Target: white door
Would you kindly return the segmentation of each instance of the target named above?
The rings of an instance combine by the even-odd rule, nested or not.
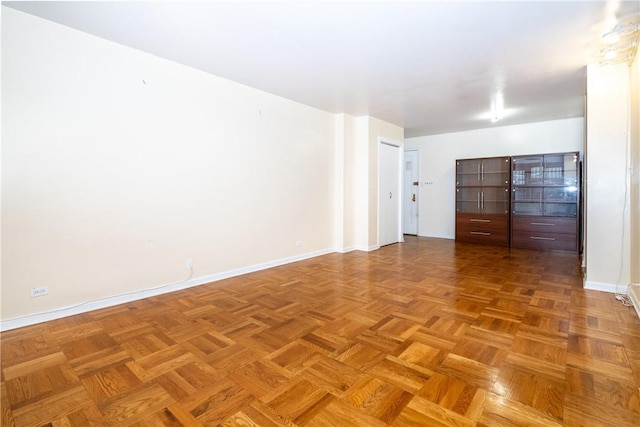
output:
[[[400,221],[401,201],[400,171],[401,153],[399,145],[398,146],[382,142],[379,145],[379,194],[378,227],[379,245],[383,246],[401,241],[401,225]]]
[[[418,190],[419,186],[418,155],[418,150],[404,151],[403,186],[403,234],[418,235]]]

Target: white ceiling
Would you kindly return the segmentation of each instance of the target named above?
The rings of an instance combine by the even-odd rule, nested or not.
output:
[[[3,4],[125,45],[330,112],[373,116],[404,127],[407,137],[520,123],[583,116],[586,64],[598,61],[598,53],[604,46],[600,36],[613,25],[610,19],[640,12],[640,1],[440,1],[298,1],[158,2],[7,2]],[[498,89],[504,93],[505,117],[495,125],[489,122],[491,97]]]

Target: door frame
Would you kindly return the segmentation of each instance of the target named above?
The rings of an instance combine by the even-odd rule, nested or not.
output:
[[[402,183],[403,179],[402,174],[403,171],[402,166],[404,155],[404,145],[403,141],[399,141],[383,137],[378,137],[377,154],[377,222],[376,247],[380,249],[380,176],[380,145],[383,144],[398,148],[398,158],[397,156],[398,168],[397,193],[399,196],[397,199],[397,206],[398,220],[396,226],[397,236],[397,243],[404,243],[404,236],[402,232],[402,215],[403,187]]]
[[[416,218],[416,236],[419,236],[420,226],[419,219],[420,213],[420,209],[419,207],[421,198],[420,189],[420,172],[419,168],[420,158],[420,150],[417,148],[410,148],[412,149],[407,149],[403,151],[403,162],[404,160],[404,154],[409,153],[407,152],[412,152],[416,153],[416,162],[415,167],[417,168],[418,180],[418,185],[416,191],[417,195]],[[404,198],[405,194],[402,194],[403,200],[403,210],[404,208]],[[404,237],[404,223],[402,231]],[[404,185],[402,185],[403,189],[404,191]],[[403,178],[404,176],[403,172],[402,174]]]

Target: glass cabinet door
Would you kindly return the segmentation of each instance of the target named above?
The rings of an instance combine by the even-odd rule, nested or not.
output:
[[[465,213],[503,214],[507,214],[509,210],[509,192],[508,188],[494,187],[484,187],[482,188],[476,187],[474,188],[463,188],[457,189],[457,193],[456,208],[458,212]]]
[[[555,187],[548,187],[544,188],[544,210],[543,215],[548,216],[573,217],[577,217],[577,208],[578,194],[577,187],[573,185],[569,186]]]
[[[513,202],[513,215],[533,215],[538,216],[542,215],[543,211],[543,207],[542,203],[538,202]]]
[[[461,213],[479,213],[482,211],[481,206],[481,191],[479,187],[473,188],[461,188],[456,190],[456,210]]]
[[[477,185],[481,185],[481,161],[477,159],[472,159],[468,160],[461,160],[457,161],[456,166],[456,184],[460,186]]]
[[[561,153],[518,157],[512,160],[512,214],[517,215],[528,215],[566,217],[577,217],[579,196],[578,179],[579,168],[578,153]]]
[[[575,218],[577,215],[577,203],[546,203],[545,202],[543,216],[567,217],[571,217]]]
[[[456,179],[456,184],[459,186],[479,186],[481,182],[479,176],[474,173],[472,174],[462,174],[458,173]]]
[[[489,159],[483,159],[481,166],[481,170],[482,186],[504,186],[509,184],[510,163],[508,158],[493,158]]]
[[[560,155],[547,155],[544,159],[544,185],[563,185],[564,181],[563,177],[564,175],[564,156]]]
[[[578,194],[577,187],[573,186],[564,186],[562,187],[548,187],[544,188],[544,196],[543,198],[545,202],[556,203],[577,203]]]
[[[548,161],[545,155],[545,163],[549,165],[548,168],[549,175],[548,180],[550,185],[566,185],[573,186],[577,185],[578,161],[578,156],[574,153],[570,153],[561,155],[547,156],[551,158]]]
[[[481,207],[484,214],[507,214],[509,211],[509,189],[502,187],[483,187],[480,198],[481,200]]]
[[[560,186],[567,185],[577,185],[577,164],[578,162],[577,155],[573,153],[566,154],[544,155],[544,185],[556,185]]]
[[[512,185],[541,185],[544,181],[544,156],[527,156],[513,159]]]

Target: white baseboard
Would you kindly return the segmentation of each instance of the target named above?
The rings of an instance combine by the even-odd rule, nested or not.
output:
[[[639,318],[640,318],[640,283],[638,284],[631,284],[629,288],[628,295]]]
[[[618,285],[585,280],[583,285],[584,289],[602,291],[612,293],[626,293],[626,285]]]
[[[352,251],[361,251],[368,252],[380,249],[379,245],[366,246],[362,245],[358,245],[354,246],[351,246],[343,248],[336,249],[335,252],[344,253],[346,253]]]
[[[455,235],[443,235],[427,234],[423,234],[419,233],[418,236],[420,237],[424,237],[442,239],[451,240],[455,240]]]
[[[0,331],[6,331],[43,322],[49,321],[95,310],[109,307],[146,298],[189,288],[225,279],[307,259],[335,252],[333,248],[293,256],[214,274],[190,279],[182,282],[164,285],[148,289],[86,302],[70,306],[43,312],[0,321]]]
[[[353,251],[363,251],[368,252],[380,249],[380,245],[364,246],[358,245],[356,246],[350,246],[342,248],[337,248],[333,251],[339,253],[345,253]]]

